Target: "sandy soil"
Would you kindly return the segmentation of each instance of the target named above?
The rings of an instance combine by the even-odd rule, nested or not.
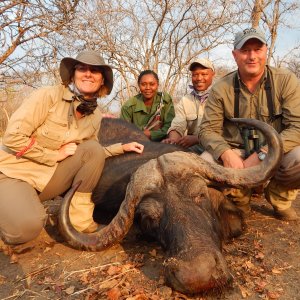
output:
[[[137,229],[133,228],[126,239],[122,243],[106,251],[96,253],[84,252],[72,249],[65,244],[57,231],[56,222],[56,215],[59,205],[59,199],[45,203],[50,216],[46,228],[37,239],[29,243],[12,248],[0,243],[0,299],[108,299],[112,300],[123,299],[132,300],[157,299],[227,299],[231,300],[244,299],[276,299],[287,300],[300,299],[300,224],[293,222],[285,222],[277,220],[272,217],[272,211],[266,201],[258,197],[252,203],[253,212],[246,220],[247,228],[244,234],[239,238],[224,244],[224,253],[233,277],[233,284],[224,289],[208,295],[187,296],[174,291],[166,286],[161,272],[164,258],[164,253],[158,245],[141,241]],[[300,198],[294,205],[300,215]]]

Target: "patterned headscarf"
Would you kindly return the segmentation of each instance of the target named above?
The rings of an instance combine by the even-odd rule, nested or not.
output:
[[[209,94],[210,88],[204,91],[200,91],[194,90],[196,89],[192,86],[194,85],[189,85],[189,87],[192,91],[191,90],[191,95],[192,95],[197,99],[201,102],[199,103],[204,103],[207,99]]]
[[[92,114],[97,107],[98,106],[97,101],[97,97],[88,100],[88,101],[84,99],[83,94],[82,96],[74,83],[70,83],[68,86],[70,91],[75,95],[72,98],[71,104],[69,109],[68,118],[69,127],[73,119],[74,105],[73,101],[77,100],[82,103],[77,106],[76,110],[84,116],[86,116]]]

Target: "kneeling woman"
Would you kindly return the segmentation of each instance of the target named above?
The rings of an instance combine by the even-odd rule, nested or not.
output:
[[[151,70],[146,70],[141,72],[138,78],[138,86],[140,90],[139,94],[131,98],[125,102],[121,109],[121,113],[120,118],[136,125],[139,129],[143,130],[144,134],[150,139],[154,141],[160,141],[167,136],[167,132],[175,115],[174,108],[171,96],[169,94],[158,92],[159,82],[158,74]]]
[[[0,236],[7,244],[17,244],[26,242],[36,237],[42,229],[46,220],[46,213],[41,201],[53,198],[65,192],[75,183],[81,180],[82,182],[78,190],[73,196],[70,207],[70,221],[77,231],[92,232],[96,230],[97,226],[92,217],[94,206],[91,200],[91,194],[101,175],[106,157],[121,154],[127,151],[133,151],[139,153],[143,152],[143,145],[133,142],[126,144],[116,144],[105,148],[100,145],[97,138],[102,116],[97,104],[97,98],[105,96],[111,92],[113,85],[113,73],[111,67],[104,64],[103,58],[93,51],[85,51],[78,54],[76,59],[66,57],[61,61],[60,72],[63,85],[41,88],[31,94],[16,111],[11,118],[3,138],[3,143],[0,147]]]

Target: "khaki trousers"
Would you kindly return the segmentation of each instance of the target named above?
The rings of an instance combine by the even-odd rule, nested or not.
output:
[[[284,210],[291,207],[292,203],[296,198],[298,193],[298,189],[300,189],[300,172],[297,173],[298,178],[295,179],[295,173],[290,171],[300,168],[300,147],[299,145],[292,150],[284,155],[280,167],[274,177],[270,181],[265,189],[265,194],[266,198],[276,210]],[[233,188],[231,189],[225,189],[224,194],[237,204],[242,205],[249,203],[252,193],[251,189],[237,189]],[[213,163],[217,163],[209,152],[206,151],[200,156],[204,159],[208,161]],[[238,152],[241,157],[243,157],[243,152],[239,149],[233,149]]]
[[[47,216],[41,200],[51,199],[66,192],[71,186],[73,182],[83,181],[78,190],[79,192],[92,192],[100,177],[105,163],[105,153],[103,147],[96,141],[87,141],[79,145],[74,155],[67,158],[58,164],[58,166],[53,176],[43,191],[38,195],[37,191],[28,183],[20,180],[8,177],[0,172],[0,236],[7,244],[20,244],[31,240],[38,236],[45,224]]]

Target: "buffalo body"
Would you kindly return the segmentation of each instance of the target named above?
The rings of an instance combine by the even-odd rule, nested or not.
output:
[[[176,290],[186,293],[196,293],[223,286],[232,279],[221,251],[221,241],[225,238],[239,235],[242,231],[242,219],[239,212],[223,195],[218,189],[223,186],[250,187],[262,184],[272,176],[278,167],[282,153],[282,147],[277,134],[270,126],[259,121],[236,119],[235,121],[259,128],[265,135],[269,148],[269,155],[260,166],[241,170],[234,170],[204,161],[196,154],[185,152],[174,146],[151,142],[137,129],[133,126],[120,120],[110,119],[105,119],[102,124],[102,129],[100,133],[100,142],[105,145],[120,142],[137,141],[145,145],[145,149],[142,155],[130,153],[108,159],[101,178],[93,194],[93,198],[98,210],[116,211],[116,215],[108,225],[93,234],[82,234],[73,229],[69,222],[68,213],[69,202],[76,188],[71,189],[66,196],[61,208],[59,219],[61,232],[67,241],[75,248],[97,251],[107,248],[121,241],[128,231],[135,217],[143,233],[158,240],[167,253],[164,268],[167,283]]]

